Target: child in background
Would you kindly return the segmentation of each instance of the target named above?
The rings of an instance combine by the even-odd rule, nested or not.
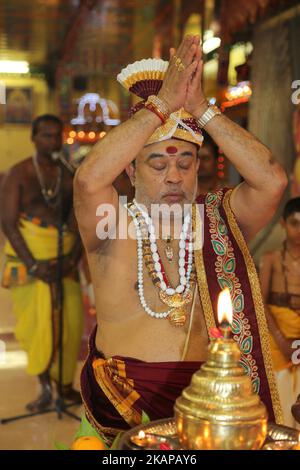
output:
[[[261,259],[260,266],[260,278],[263,298],[265,303],[267,319],[271,335],[271,347],[280,398],[284,416],[284,424],[293,427],[298,427],[291,411],[291,407],[296,401],[300,386],[300,365],[292,362],[292,356],[295,351],[293,344],[295,340],[300,338],[300,197],[288,201],[284,209],[282,223],[286,233],[286,238],[281,248],[264,254]]]

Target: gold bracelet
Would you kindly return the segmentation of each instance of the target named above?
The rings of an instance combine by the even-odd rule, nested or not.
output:
[[[146,107],[150,104],[154,106],[158,111],[158,112],[164,116],[164,120],[166,121],[169,118],[170,114],[171,114],[167,104],[157,96],[155,95],[150,95],[148,98],[146,104],[145,102],[145,107]]]
[[[160,119],[163,125],[166,121],[165,114],[164,116],[157,107],[152,103],[145,104],[145,109],[147,109],[157,115]]]

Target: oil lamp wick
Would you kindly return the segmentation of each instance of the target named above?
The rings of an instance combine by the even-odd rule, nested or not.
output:
[[[219,328],[222,334],[224,339],[230,339],[231,337],[231,329],[229,321],[223,320],[220,325]]]

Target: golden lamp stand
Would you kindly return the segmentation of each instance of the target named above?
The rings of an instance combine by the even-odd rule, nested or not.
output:
[[[263,446],[267,433],[267,412],[265,406],[253,389],[251,380],[240,365],[241,354],[238,344],[230,338],[231,330],[227,318],[219,315],[220,329],[224,337],[211,340],[208,350],[208,361],[193,375],[190,385],[184,389],[181,395],[176,401],[174,409],[175,413],[175,421],[179,440],[182,447],[186,449],[225,450],[258,449]],[[223,290],[219,298],[219,310],[230,310],[230,293]],[[223,293],[227,298],[224,304],[224,298]]]
[[[261,401],[259,395],[254,392],[251,380],[240,364],[241,352],[237,343],[231,338],[232,306],[229,289],[224,289],[219,295],[218,310],[219,329],[215,328],[210,332],[214,336],[208,348],[208,360],[192,377],[190,385],[184,389],[180,397],[176,400],[174,408],[175,419],[162,420],[139,426],[125,433],[120,444],[120,448],[139,449],[179,449],[202,450],[255,450],[262,449],[299,450],[300,444],[299,431],[267,422],[268,418],[265,405]]]

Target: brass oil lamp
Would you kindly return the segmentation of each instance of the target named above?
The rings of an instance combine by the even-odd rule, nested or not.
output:
[[[267,435],[267,410],[258,395],[254,392],[250,378],[239,364],[241,354],[238,344],[231,338],[232,306],[229,289],[224,289],[219,296],[218,307],[218,318],[223,338],[213,339],[209,346],[208,361],[193,375],[190,385],[184,389],[181,395],[176,401],[174,408],[177,431],[181,446],[186,449],[221,450],[248,450],[261,448]]]

